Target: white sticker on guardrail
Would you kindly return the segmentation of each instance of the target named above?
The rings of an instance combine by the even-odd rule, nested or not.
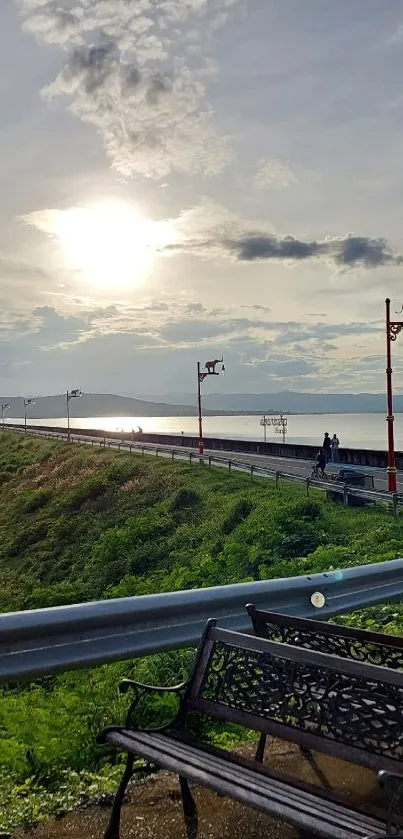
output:
[[[310,601],[311,599],[311,604],[316,608],[320,608],[324,607],[326,603],[326,599],[322,592],[316,591],[311,596]]]

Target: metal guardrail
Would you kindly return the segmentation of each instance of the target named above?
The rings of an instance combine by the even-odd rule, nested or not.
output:
[[[387,491],[358,487],[337,481],[313,478],[270,468],[263,464],[215,455],[201,455],[191,450],[145,443],[121,441],[115,438],[101,437],[93,437],[71,433],[70,442],[102,447],[114,448],[120,451],[139,452],[143,455],[148,453],[158,457],[159,455],[173,459],[178,459],[209,466],[215,466],[227,468],[230,473],[233,469],[249,474],[252,480],[254,476],[268,478],[274,480],[278,489],[280,480],[297,483],[305,486],[308,495],[310,488],[341,494],[345,506],[349,503],[349,498],[355,497],[386,506],[397,516],[403,504],[403,498],[402,493],[391,493]],[[30,436],[67,441],[67,434],[49,431],[35,431],[28,429],[26,433]],[[21,434],[25,434],[24,428],[8,425],[9,430]]]
[[[257,607],[297,616],[325,619],[360,608],[401,597],[403,593],[403,558],[392,561],[302,577],[237,584],[210,588],[111,600],[4,614],[0,616],[0,683],[32,679],[77,668],[97,665],[197,645],[206,620],[211,617],[217,618],[220,626],[241,631],[250,631],[250,622],[245,610],[246,602],[254,602]],[[320,609],[315,603],[323,604]]]

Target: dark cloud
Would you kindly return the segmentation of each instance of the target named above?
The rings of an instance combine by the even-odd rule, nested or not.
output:
[[[367,268],[372,268],[388,265],[400,265],[403,261],[403,256],[393,252],[385,239],[350,235],[341,238],[337,237],[326,239],[322,241],[302,241],[290,235],[281,236],[252,233],[248,235],[243,235],[225,242],[225,246],[241,261],[269,260],[290,261],[302,261],[320,257],[331,259],[338,265],[345,267],[361,266]]]
[[[239,260],[250,261],[264,259],[295,260],[303,260],[311,258],[318,255],[321,251],[321,245],[316,242],[303,242],[291,236],[277,237],[269,235],[251,234],[228,242],[229,249],[235,252]]]
[[[386,240],[382,238],[375,239],[357,236],[349,236],[339,242],[336,246],[335,256],[336,262],[342,265],[352,265],[361,264],[368,268],[381,266],[392,263],[400,264],[403,260],[402,255],[394,255],[391,251]]]

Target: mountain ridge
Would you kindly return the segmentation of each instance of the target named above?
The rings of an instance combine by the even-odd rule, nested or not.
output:
[[[284,391],[272,394],[247,394],[203,393],[203,414],[209,415],[259,414],[282,411],[295,414],[386,413],[386,400],[384,394],[363,393],[359,394],[316,394],[291,391]],[[69,405],[71,417],[101,417],[114,416],[118,417],[187,416],[197,416],[195,395],[180,393],[165,394],[160,397],[161,401],[155,401],[158,397],[151,398],[122,396],[115,394],[84,393],[80,399],[71,399]],[[66,394],[35,397],[35,404],[26,407],[28,420],[48,418],[52,419],[66,416]],[[9,404],[10,408],[5,409],[5,417],[9,419],[24,417],[23,397],[10,397],[2,396],[1,405]],[[397,393],[394,398],[394,411],[403,413],[403,395]]]

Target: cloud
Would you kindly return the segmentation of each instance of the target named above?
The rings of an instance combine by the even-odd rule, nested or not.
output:
[[[205,312],[206,311],[204,306],[199,302],[195,302],[193,303],[189,303],[186,308],[186,312],[189,314],[201,314]]]
[[[393,253],[385,239],[359,236],[348,234],[344,237],[338,237],[328,238],[321,241],[303,241],[291,235],[267,235],[255,233],[227,241],[227,248],[241,261],[267,260],[290,261],[302,261],[310,259],[321,258],[329,259],[339,266],[344,267],[351,267],[360,266],[366,268],[374,268],[387,265],[400,265],[403,261],[403,255]]]
[[[37,307],[32,313],[37,323],[37,331],[40,336],[41,349],[46,350],[52,350],[58,347],[64,347],[85,340],[91,330],[88,322],[85,318],[68,315],[67,316],[59,314],[54,307],[46,306]]]
[[[329,236],[321,240],[311,239],[303,240],[291,234],[282,234],[275,231],[272,225],[250,221],[226,210],[226,208],[211,201],[206,202],[183,211],[174,223],[176,240],[161,248],[160,252],[165,254],[188,253],[204,259],[231,258],[240,262],[275,261],[285,264],[319,259],[337,266],[341,270],[355,267],[369,269],[384,266],[400,266],[403,262],[403,255],[394,252],[386,239],[379,237],[358,236],[352,233],[341,236]]]
[[[257,169],[254,178],[254,184],[257,189],[262,190],[280,190],[288,187],[296,183],[298,179],[289,164],[279,159],[261,159],[257,165]]]
[[[403,25],[401,22],[387,40],[387,44],[390,46],[397,46],[403,44]]]
[[[166,177],[173,171],[214,175],[220,172],[233,157],[227,140],[214,128],[214,114],[207,101],[205,78],[214,72],[208,52],[211,36],[228,20],[230,9],[241,0],[216,0],[214,5],[204,0],[108,0],[67,2],[67,8],[60,9],[57,0],[19,0],[25,28],[39,39],[62,48],[67,54],[67,61],[56,77],[42,92],[48,100],[67,96],[70,110],[83,121],[94,126],[101,136],[112,166],[126,177],[136,173],[160,179]],[[190,59],[187,53],[186,36],[192,26],[201,54]]]

